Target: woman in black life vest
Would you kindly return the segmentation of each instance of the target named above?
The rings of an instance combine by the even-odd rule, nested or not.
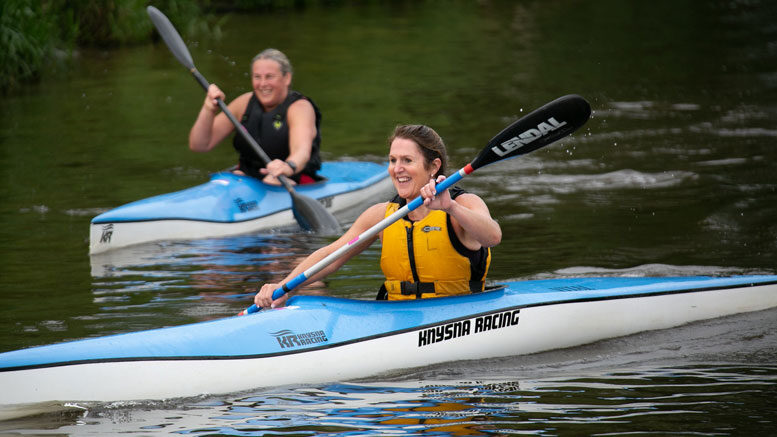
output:
[[[391,201],[375,204],[362,213],[347,232],[337,240],[311,254],[279,283],[264,284],[255,297],[256,305],[263,308],[281,306],[286,302],[287,294],[273,302],[272,292],[384,219],[401,205],[421,195],[424,199],[423,204],[372,238],[366,239],[306,281],[303,285],[322,279],[339,268],[352,257],[380,238],[382,243],[381,267],[386,277],[383,288],[388,299],[411,299],[461,294],[482,290],[490,260],[490,249],[501,241],[501,228],[491,216],[487,206],[480,197],[453,187],[437,193],[435,185],[445,179],[447,156],[444,143],[433,129],[421,125],[397,126],[389,140],[389,173],[397,194]]]
[[[229,109],[255,139],[272,160],[265,166],[241,135],[235,135],[233,144],[239,155],[239,163],[235,173],[245,174],[261,179],[267,184],[279,185],[278,176],[284,175],[299,183],[309,183],[317,180],[316,171],[320,169],[321,162],[319,155],[321,114],[312,100],[289,88],[292,80],[292,69],[288,59],[283,53],[275,49],[266,49],[251,61],[251,79],[253,91],[241,95],[228,104]],[[224,113],[220,113],[216,99],[224,99],[225,95],[216,85],[210,84],[202,107],[189,135],[189,148],[197,152],[206,152],[212,149],[236,129]]]

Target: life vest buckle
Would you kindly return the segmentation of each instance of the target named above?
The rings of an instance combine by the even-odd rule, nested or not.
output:
[[[418,283],[403,281],[400,284],[400,290],[402,295],[414,295],[419,299],[423,293],[435,293],[435,288],[434,283],[428,282],[416,282]]]

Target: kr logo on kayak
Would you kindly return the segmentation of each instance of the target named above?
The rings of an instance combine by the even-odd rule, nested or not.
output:
[[[327,342],[328,340],[325,333],[321,330],[297,334],[289,330],[282,330],[270,334],[275,337],[282,349],[321,343]]]
[[[113,233],[113,224],[107,224],[102,227],[102,232],[100,240],[100,243],[110,243]]]
[[[538,124],[536,129],[532,128],[525,131],[517,136],[506,141],[497,146],[492,147],[493,152],[500,156],[505,156],[538,139],[547,134],[567,125],[567,122],[563,121],[559,122],[553,116],[545,122]]]

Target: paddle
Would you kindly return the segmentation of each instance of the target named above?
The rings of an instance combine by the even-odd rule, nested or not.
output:
[[[486,146],[473,161],[438,184],[436,188],[438,192],[446,189],[467,175],[484,166],[531,152],[570,134],[585,124],[591,113],[590,104],[579,95],[567,95],[553,101],[534,111],[511,124],[489,141]],[[387,227],[423,204],[423,198],[419,196],[398,210],[306,270],[273,292],[273,299],[277,299],[298,286],[353,248],[360,242],[374,236]],[[237,314],[242,315],[254,313],[260,310],[255,304]]]
[[[283,186],[289,193],[292,199],[292,209],[295,217],[303,229],[331,235],[339,233],[343,230],[338,221],[325,208],[321,203],[309,197],[296,192],[289,181],[285,176],[279,176],[279,180]],[[167,46],[179,62],[189,70],[196,80],[207,91],[209,83],[194,65],[191,55],[182,39],[168,18],[154,6],[148,6],[147,11],[153,23]],[[218,105],[224,113],[235,126],[237,131],[251,146],[257,154],[266,164],[270,162],[270,158],[251,135],[247,132],[243,126],[234,116],[222,100],[218,99]]]

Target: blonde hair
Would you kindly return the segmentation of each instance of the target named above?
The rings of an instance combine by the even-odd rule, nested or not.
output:
[[[279,50],[272,48],[267,48],[258,54],[253,58],[249,67],[253,67],[253,64],[258,60],[265,59],[272,60],[278,63],[280,66],[281,73],[284,75],[292,73],[292,67],[290,62],[288,58],[284,53]]]

